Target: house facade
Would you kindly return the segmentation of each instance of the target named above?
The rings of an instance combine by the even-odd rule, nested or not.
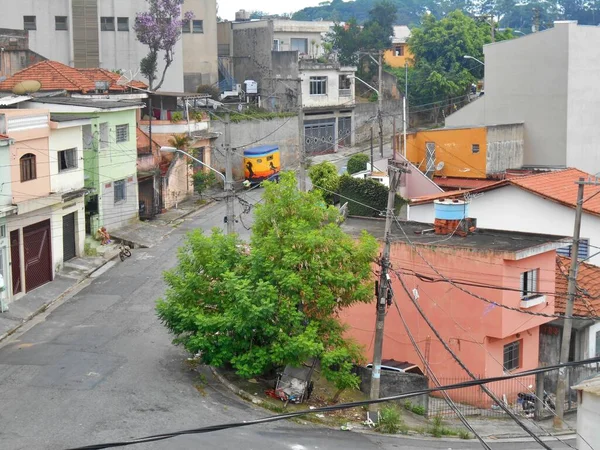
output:
[[[484,45],[485,65],[485,95],[447,117],[445,123],[449,127],[459,127],[524,123],[524,165],[540,167],[574,167],[593,174],[600,172],[600,155],[596,150],[600,141],[600,131],[590,111],[595,111],[600,95],[595,87],[595,76],[600,64],[600,48],[595,44],[600,38],[600,28],[580,25],[573,21],[554,22],[554,27],[516,39]]]
[[[11,275],[9,263],[10,248],[6,221],[8,216],[16,212],[16,208],[12,204],[12,193],[11,182],[4,181],[0,183],[0,312],[4,311],[8,299],[11,294],[11,288],[10,277]],[[11,180],[11,156],[10,151],[11,139],[5,134],[0,135],[0,180]]]
[[[470,213],[477,218],[478,226],[490,229],[534,233],[540,230],[552,235],[572,236],[577,195],[577,186],[575,182],[581,178],[587,179],[590,175],[575,168],[513,178],[480,188],[466,191],[447,193],[414,199],[408,205],[408,219],[429,224],[435,218],[435,200],[444,200],[448,201],[468,199]],[[586,261],[595,265],[600,265],[600,257],[594,249],[600,246],[600,201],[597,196],[584,202],[581,229],[580,258],[590,258]],[[565,256],[570,256],[571,239],[566,239],[559,253]],[[584,192],[585,198],[598,192],[600,187],[586,186]]]
[[[581,450],[593,450],[592,445],[600,441],[600,429],[597,425],[600,421],[600,376],[597,376],[578,385],[573,388],[577,393],[578,402],[577,419],[577,448]]]
[[[20,28],[28,31],[31,49],[46,58],[79,68],[104,68],[109,70],[120,69],[141,79],[139,73],[140,61],[148,54],[148,48],[137,40],[133,27],[137,12],[147,11],[148,3],[144,0],[109,2],[98,0],[32,0],[17,3],[6,9],[0,19],[0,28]],[[188,89],[195,89],[199,81],[206,84],[217,81],[216,16],[216,0],[185,0],[182,10],[194,12],[194,19],[184,27],[184,37],[176,43],[174,51],[175,58],[166,75],[164,89],[182,91],[185,84]],[[158,70],[162,71],[164,54],[158,56]]]
[[[479,229],[466,231],[460,235],[436,220],[435,224],[401,222],[408,239],[394,223],[390,259],[392,266],[392,287],[394,298],[422,353],[426,355],[432,371],[442,382],[467,378],[466,374],[443,347],[416,309],[407,295],[414,297],[443,339],[473,373],[480,377],[502,376],[506,371],[522,371],[538,367],[539,345],[539,327],[552,319],[539,316],[526,316],[519,311],[554,314],[554,298],[548,294],[554,292],[555,274],[555,249],[561,245],[560,237],[527,233],[494,231]],[[396,308],[391,305],[386,316],[383,358],[416,363],[427,373],[409,339]],[[348,325],[348,334],[364,346],[366,358],[373,358],[369,352],[375,327],[376,308],[372,303],[355,305],[344,312],[341,319]],[[363,229],[381,238],[385,224],[379,220],[349,218],[343,227],[355,236]],[[516,392],[497,392],[506,395],[510,403],[516,402]],[[488,399],[481,397],[481,407],[492,407]],[[489,301],[483,301],[458,288],[460,287]],[[457,400],[461,400],[459,392],[450,394]],[[409,294],[404,289],[398,278],[403,280]],[[516,309],[509,310],[492,303]],[[531,384],[532,379],[524,381],[525,385]],[[433,228],[440,230],[434,234]]]
[[[24,30],[17,30],[5,28],[0,28],[0,48],[4,49],[0,53],[0,77],[9,77],[13,75],[17,72],[29,66],[46,59],[44,57],[32,51],[29,47],[28,32]]]
[[[403,68],[406,64],[411,65],[412,64],[411,60],[413,56],[410,51],[408,44],[408,40],[411,36],[411,32],[408,26],[401,25],[393,27],[394,34],[391,40],[392,45],[390,49],[385,50],[383,57],[386,64],[394,68]]]

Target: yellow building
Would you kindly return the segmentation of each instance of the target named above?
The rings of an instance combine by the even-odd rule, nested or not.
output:
[[[478,179],[485,179],[491,176],[501,174],[507,170],[522,167],[523,163],[523,124],[518,124],[476,127],[446,128],[416,131],[407,135],[407,159],[429,177],[448,177]]]
[[[407,42],[411,34],[410,29],[406,26],[394,26],[394,35],[392,39],[392,48],[385,51],[384,54],[384,59],[385,63],[392,67],[397,68],[404,67],[407,62],[410,66],[411,64],[412,55]]]

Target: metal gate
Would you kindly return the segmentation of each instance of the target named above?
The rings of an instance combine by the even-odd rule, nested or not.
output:
[[[20,252],[19,245],[20,241],[19,236],[19,231],[15,230],[10,233],[11,257],[11,266],[12,284],[13,296],[21,291],[21,275]]]
[[[351,147],[352,122],[352,117],[340,117],[338,120],[338,147]]]
[[[335,150],[335,118],[330,119],[310,120],[304,121],[305,139],[305,152],[310,155],[329,153]]]
[[[50,219],[24,228],[23,233],[25,269],[26,293],[52,280],[52,271],[50,242],[51,238],[50,231]]]
[[[426,176],[432,178],[435,171],[436,149],[436,144],[433,142],[426,142]]]
[[[158,212],[155,199],[154,178],[144,179],[145,180],[138,181],[139,209],[139,215],[140,219],[153,219]]]
[[[68,261],[76,256],[75,227],[75,212],[63,216],[63,261]]]

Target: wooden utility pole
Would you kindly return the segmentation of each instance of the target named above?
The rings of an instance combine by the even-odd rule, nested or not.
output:
[[[571,339],[574,303],[577,285],[577,276],[579,265],[578,255],[579,251],[581,223],[584,199],[584,191],[585,185],[600,186],[600,182],[597,178],[593,180],[589,179],[580,178],[577,182],[578,189],[572,248],[571,249],[571,261],[568,279],[567,301],[566,305],[559,363],[562,364],[568,362]],[[559,429],[563,427],[564,410],[566,393],[568,389],[568,375],[566,367],[559,369],[559,376],[557,385],[554,423],[554,427]]]
[[[230,115],[227,111],[225,117],[225,137],[226,169],[224,186],[226,199],[226,216],[225,221],[227,225],[227,234],[233,234],[235,231],[234,198],[232,169],[233,159],[231,144]]]
[[[381,49],[378,54],[378,111],[379,133],[379,141],[380,155],[382,158],[384,154],[383,151],[383,94],[383,59],[382,61],[383,52]]]
[[[391,231],[392,223],[394,219],[394,210],[396,193],[402,173],[409,171],[398,161],[392,160],[388,160],[388,174],[390,182],[386,212],[386,216],[384,240],[384,247],[380,263],[380,274],[377,291],[376,314],[376,324],[373,355],[372,369],[370,389],[370,400],[380,399],[380,385],[381,367],[384,333],[384,324],[386,312],[386,308],[391,302],[391,278],[388,272],[390,265]],[[378,421],[379,405],[372,402],[369,406],[368,418],[375,423]]]
[[[299,179],[299,186],[301,191],[306,192],[306,180],[307,174],[306,161],[305,138],[304,116],[302,94],[302,80],[298,78],[298,89],[297,98],[299,111],[298,112],[298,144],[300,164]]]

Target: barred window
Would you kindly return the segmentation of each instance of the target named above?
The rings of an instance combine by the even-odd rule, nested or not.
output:
[[[315,77],[310,77],[310,95],[327,95],[327,76],[317,76]]]
[[[129,128],[128,124],[122,124],[116,126],[116,142],[118,143],[127,142],[129,139]]]
[[[114,203],[120,202],[125,200],[126,198],[126,180],[122,179],[124,180],[118,180],[114,181],[113,186],[114,184]]]
[[[514,370],[520,368],[520,341],[516,341],[511,343],[504,346],[504,352],[503,365],[505,370]]]

